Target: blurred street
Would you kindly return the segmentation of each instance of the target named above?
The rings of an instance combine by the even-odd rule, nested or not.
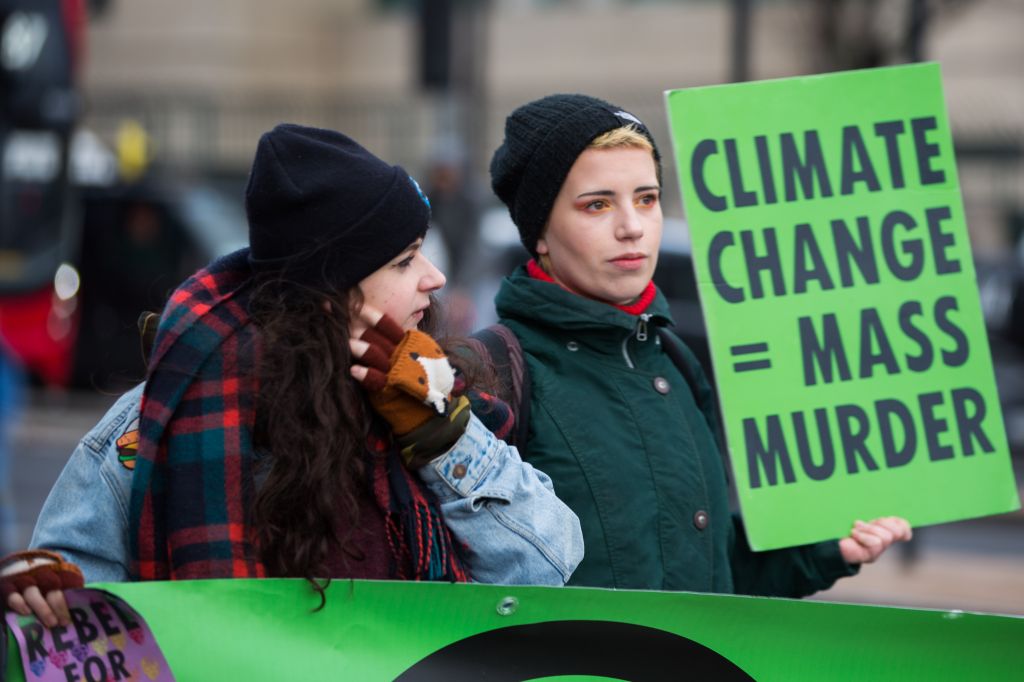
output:
[[[919,529],[912,556],[900,547],[875,564],[864,567],[858,576],[840,582],[835,588],[814,597],[819,600],[1024,615],[1024,512]],[[28,542],[36,516],[53,482],[78,441],[117,397],[82,392],[50,393],[36,391],[32,396],[15,433],[13,470],[12,474],[17,507],[19,536],[23,544]],[[1015,463],[1019,485],[1024,484],[1019,459]]]

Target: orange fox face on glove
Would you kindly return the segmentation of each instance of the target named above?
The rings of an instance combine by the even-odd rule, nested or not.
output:
[[[392,375],[402,378],[397,380],[395,385],[408,383],[413,389],[412,394],[422,402],[433,407],[438,414],[442,415],[447,412],[454,383],[454,372],[442,350],[431,337],[421,332],[415,331],[406,332],[407,336],[397,347],[392,357],[392,366],[389,372],[389,380]]]
[[[427,422],[433,416],[447,414],[451,403],[451,395],[454,385],[454,372],[444,352],[432,337],[417,330],[404,331],[389,317],[383,316],[374,327],[366,330],[360,338],[370,346],[359,361],[367,366],[367,375],[363,383],[369,394],[369,399],[375,410],[389,422],[397,435],[405,435]]]

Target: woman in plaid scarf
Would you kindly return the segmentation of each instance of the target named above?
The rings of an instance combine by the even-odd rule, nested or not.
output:
[[[385,163],[339,132],[282,124],[261,137],[245,194],[251,247],[226,256],[193,275],[173,293],[161,317],[139,406],[138,454],[130,484],[127,579],[148,580],[278,576],[305,577],[323,597],[323,578],[378,578],[563,584],[582,557],[582,540],[577,517],[554,496],[549,480],[498,439],[512,427],[509,408],[487,394],[469,391],[431,335],[431,296],[446,280],[420,250],[429,219],[429,202],[405,171]],[[60,589],[82,584],[74,562],[89,568],[93,548],[63,546],[60,555],[23,557],[2,583],[10,606],[21,613],[36,612],[47,625],[67,620]],[[73,496],[58,483],[50,498]]]

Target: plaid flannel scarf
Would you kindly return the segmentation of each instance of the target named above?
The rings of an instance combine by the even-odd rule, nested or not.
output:
[[[137,580],[264,577],[267,573],[254,546],[248,513],[255,495],[256,456],[252,442],[258,380],[259,336],[245,306],[251,273],[245,249],[220,259],[191,277],[173,293],[163,314],[155,340],[141,408],[139,449],[130,504],[131,576]],[[432,495],[402,466],[396,448],[381,440],[371,439],[367,451],[372,491],[385,520],[394,578],[464,580],[468,579]]]

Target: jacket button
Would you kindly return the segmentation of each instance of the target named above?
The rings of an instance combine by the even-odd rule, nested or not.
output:
[[[465,477],[467,472],[467,468],[465,464],[459,463],[454,466],[452,472],[453,476],[460,479]]]
[[[569,351],[574,352],[578,351],[580,345],[575,341],[569,341],[566,345],[566,347]]]
[[[655,390],[660,394],[664,395],[670,392],[671,387],[667,379],[659,376],[654,378],[652,383]]]
[[[694,515],[693,520],[694,526],[699,530],[704,530],[707,526],[709,522],[709,517],[707,512],[703,510],[698,510]]]

